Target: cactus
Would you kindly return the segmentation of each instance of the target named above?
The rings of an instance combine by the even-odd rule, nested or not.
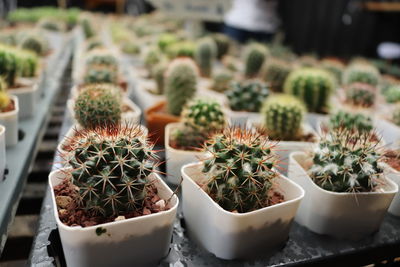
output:
[[[178,40],[175,35],[174,35],[170,33],[165,33],[160,36],[158,40],[158,46],[161,51],[165,52],[168,48],[170,46],[173,44],[178,42]]]
[[[37,55],[32,52],[25,50],[17,50],[19,51],[15,51],[17,58],[17,62],[18,74],[22,77],[35,77],[37,73],[37,70],[39,62]]]
[[[105,124],[115,125],[119,123],[121,119],[122,108],[120,90],[115,86],[107,84],[86,85],[79,94],[75,102],[74,109],[75,117],[79,124],[85,128],[92,129]]]
[[[165,94],[164,93],[165,74],[168,65],[167,65],[165,61],[161,61],[163,62],[159,62],[157,65],[156,64],[152,70],[152,77],[154,78],[157,87],[155,93],[159,95]]]
[[[393,85],[389,87],[388,87],[386,91],[384,92],[384,96],[387,102],[390,103],[395,103],[400,102],[400,85]]]
[[[162,58],[162,54],[158,47],[150,47],[149,49],[145,50],[143,59],[144,61],[145,66],[149,69],[150,69],[158,63],[159,63]]]
[[[321,67],[332,74],[336,79],[338,85],[339,84],[340,84],[342,80],[342,74],[344,70],[345,66],[341,61],[334,59],[323,59],[321,62]]]
[[[220,93],[224,93],[226,91],[230,88],[230,85],[233,80],[233,74],[229,71],[222,71],[218,73],[216,73],[213,77],[213,83],[210,89]]]
[[[238,128],[232,128],[216,134],[205,144],[204,151],[209,152],[210,157],[204,161],[204,166],[202,171],[207,180],[204,189],[214,201],[227,211],[235,211],[242,213],[259,209],[268,206],[270,192],[275,179],[280,175],[273,169],[277,163],[277,159],[273,150],[274,146],[269,141],[266,135],[258,134],[254,133],[250,130]]]
[[[264,45],[257,43],[250,43],[245,49],[244,62],[245,60],[245,76],[248,78],[253,78],[257,76],[263,64],[269,53],[267,47]]]
[[[230,108],[235,111],[259,112],[263,102],[269,95],[269,90],[267,86],[263,83],[259,81],[255,80],[251,80],[241,83],[236,82],[231,84],[231,89],[225,92],[228,99]]]
[[[308,171],[309,175],[317,185],[326,190],[336,192],[370,192],[375,190],[382,184],[383,172],[380,163],[383,158],[377,150],[378,142],[373,132],[358,132],[341,128],[330,131],[330,134],[322,138],[322,139],[314,151],[312,167]]]
[[[393,116],[392,121],[398,126],[400,126],[400,105],[397,105],[393,113]]]
[[[89,68],[86,71],[84,75],[84,83],[86,84],[99,83],[107,83],[116,84],[118,80],[118,75],[115,69],[108,67],[109,66],[100,65],[98,66],[94,65]]]
[[[102,49],[104,46],[103,42],[96,37],[92,37],[94,38],[91,38],[86,41],[85,48],[86,51],[90,51],[96,49]]]
[[[176,116],[180,115],[183,107],[187,102],[190,99],[194,96],[197,88],[198,72],[197,68],[195,64],[192,59],[186,58],[179,58],[172,61],[169,65],[165,73],[165,86],[167,101],[167,109],[169,113]]]
[[[9,86],[13,86],[15,83],[18,74],[18,70],[17,59],[16,54],[11,51],[13,51],[11,47],[0,45],[0,72],[3,77],[8,85]]]
[[[359,106],[367,108],[373,106],[375,101],[377,88],[365,83],[352,83],[346,87],[346,102],[350,104],[355,106]]]
[[[198,41],[195,53],[195,58],[196,62],[199,67],[202,77],[210,77],[212,73],[212,69],[217,53],[217,48],[215,43],[212,38],[208,37],[204,37],[206,38],[203,38]]]
[[[131,42],[123,42],[120,47],[122,52],[126,54],[134,55],[138,55],[139,54],[141,50],[140,51],[140,46],[138,44]]]
[[[338,111],[338,112],[330,116],[329,123],[329,128],[335,130],[340,128],[344,128],[350,131],[368,132],[372,131],[373,127],[373,123],[371,118],[363,114],[355,114],[343,111]]]
[[[65,30],[65,26],[61,21],[57,21],[55,18],[44,18],[40,20],[37,25],[38,27],[47,30],[57,32],[61,32]]]
[[[283,90],[283,86],[286,78],[292,69],[292,67],[289,63],[282,60],[276,59],[270,59],[264,64],[263,71],[263,77],[266,82],[270,85],[271,89],[275,92],[282,92]]]
[[[82,14],[80,20],[80,24],[82,28],[86,39],[90,38],[96,35],[96,33],[94,29],[93,24],[92,24],[90,16],[87,14]]]
[[[168,47],[166,53],[169,58],[172,59],[179,57],[187,57],[194,58],[196,47],[196,45],[192,42],[187,41],[183,41],[183,42],[174,43]]]
[[[10,105],[11,101],[11,99],[7,92],[7,85],[3,78],[0,75],[0,112],[2,112]]]
[[[106,49],[96,48],[98,49],[91,50],[88,54],[85,62],[87,67],[90,67],[94,65],[103,65],[118,69],[118,62],[117,58],[108,50]]]
[[[127,126],[116,126],[114,125],[105,127],[82,131],[78,132],[79,139],[72,139],[69,150],[73,152],[68,161],[72,168],[65,171],[69,174],[72,184],[77,187],[80,208],[84,209],[94,216],[103,216],[105,217],[121,215],[133,212],[141,212],[144,207],[144,200],[148,191],[147,191],[151,183],[148,179],[149,175],[155,172],[158,165],[158,158],[153,149],[153,146],[138,126],[129,127]]]
[[[348,66],[345,71],[343,75],[343,84],[346,84],[345,85],[357,82],[365,83],[369,84],[373,86],[377,86],[379,84],[380,80],[380,74],[378,70],[372,65],[371,65],[364,63],[353,63]]]
[[[220,59],[225,55],[228,53],[230,46],[230,42],[231,42],[228,36],[224,34],[220,33],[216,33],[212,35],[211,36],[216,44],[217,50],[217,58]]]
[[[332,75],[324,70],[320,69],[308,68],[301,68],[295,70],[290,73],[285,82],[284,87],[284,92],[290,94],[294,95],[304,101],[306,105],[309,112],[322,113],[329,113],[329,101],[332,93],[333,93],[335,84]]]
[[[297,140],[302,133],[302,124],[306,111],[304,104],[298,99],[294,96],[281,94],[277,94],[267,98],[263,105],[261,113],[263,116],[264,126],[268,134],[272,139],[277,140]]]
[[[48,48],[48,45],[47,40],[40,35],[35,33],[31,34],[26,34],[22,37],[20,42],[19,43],[19,47],[23,49],[31,51],[35,53],[40,56],[41,55],[45,54]]]

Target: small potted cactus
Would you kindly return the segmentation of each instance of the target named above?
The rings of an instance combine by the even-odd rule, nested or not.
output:
[[[227,35],[220,33],[215,33],[211,35],[211,37],[214,41],[216,45],[217,49],[217,59],[221,59],[227,54],[228,54],[231,44],[231,40]]]
[[[146,110],[146,116],[147,126],[152,135],[153,140],[160,144],[164,144],[164,136],[165,126],[170,123],[178,122],[180,119],[180,115],[184,106],[189,100],[195,96],[197,88],[198,76],[198,70],[193,60],[186,58],[179,58],[172,61],[169,65],[165,73],[165,79],[164,83],[165,89],[166,101],[161,101]]]
[[[5,137],[5,142],[6,146],[15,146],[18,142],[18,122],[19,104],[17,96],[10,95],[7,91],[7,86],[3,78],[0,76],[0,125],[2,125],[6,128]]]
[[[183,185],[182,184],[183,212],[185,223],[189,236],[207,250],[219,258],[226,259],[246,259],[255,257],[280,247],[287,241],[290,227],[300,202],[304,195],[303,189],[279,173],[275,169],[278,159],[275,154],[274,143],[270,142],[266,135],[255,133],[249,130],[233,127],[217,133],[205,144],[204,150],[208,155],[202,162],[189,164],[182,167]]]
[[[266,83],[268,83],[272,91],[277,92],[282,92],[283,90],[284,81],[291,71],[293,67],[292,67],[290,63],[279,59],[272,58],[265,62],[262,69],[262,77]]]
[[[212,100],[197,98],[189,102],[182,111],[180,123],[171,123],[166,126],[165,133],[165,144],[167,163],[167,181],[174,184],[178,184],[180,181],[180,170],[182,166],[188,163],[196,161],[205,153],[200,151],[204,143],[213,132],[221,130],[227,125],[227,121],[221,106],[218,102]]]
[[[231,83],[233,82],[234,78],[234,73],[226,69],[220,69],[215,72],[210,80],[205,84],[203,79],[203,84],[204,85],[199,88],[200,90],[199,94],[206,97],[214,99],[220,103],[223,104],[227,101],[226,100],[225,92],[231,89]]]
[[[392,86],[388,86],[384,93],[383,91],[384,97],[387,103],[392,104],[396,103],[400,103],[400,85],[390,85]]]
[[[362,113],[353,113],[346,111],[341,110],[330,115],[329,120],[320,122],[321,123],[319,128],[321,135],[326,134],[333,130],[337,130],[341,128],[344,128],[350,131],[357,131],[366,133],[371,132],[374,134],[372,131],[374,127],[372,118],[369,116]],[[379,137],[375,135],[376,140],[379,140]]]
[[[257,77],[261,69],[264,62],[268,56],[269,52],[266,46],[262,44],[258,43],[249,43],[244,49],[244,62],[245,66],[244,69],[244,76],[247,78],[253,78]]]
[[[380,74],[378,69],[377,69],[372,65],[365,63],[356,62],[351,64],[345,69],[345,70],[342,77],[342,82],[345,86],[346,85],[357,82],[371,84],[369,85],[377,87],[381,79]]]
[[[217,47],[214,41],[211,37],[205,37],[198,40],[195,52],[195,60],[199,68],[201,77],[208,78],[210,78],[212,74],[213,68],[213,66],[215,62],[217,54]]]
[[[310,155],[304,152],[294,152],[290,155],[289,170],[289,178],[300,185],[306,192],[305,197],[301,204],[295,220],[314,232],[342,239],[359,239],[377,231],[387,211],[394,196],[398,190],[398,186],[385,175],[384,155],[380,151],[379,143],[371,132],[362,132],[340,128],[331,131],[328,135],[324,136]]]
[[[314,68],[299,68],[291,72],[284,83],[284,91],[285,93],[294,95],[304,101],[308,110],[307,119],[310,124],[316,129],[316,122],[320,119],[325,117],[330,111],[330,100],[335,88],[335,84],[333,76],[329,73],[322,69]]]
[[[305,151],[311,149],[319,137],[310,125],[304,122],[306,111],[304,104],[297,98],[291,95],[280,94],[276,94],[267,98],[263,104],[261,111],[261,119],[249,121],[251,126],[255,128],[257,132],[265,133],[273,141],[279,141],[276,145],[277,153],[281,159],[280,167],[283,171],[287,167],[289,154],[294,151]]]
[[[71,147],[72,155],[66,159],[71,167],[57,170],[50,173],[49,178],[54,213],[60,234],[62,246],[66,260],[67,266],[142,266],[155,265],[168,253],[172,235],[173,225],[179,200],[158,175],[157,167],[159,163],[158,158],[146,136],[128,126],[111,125],[83,131],[79,135],[79,139],[72,140]]]
[[[270,95],[269,89],[266,84],[258,80],[249,80],[242,82],[234,82],[230,84],[230,89],[225,92],[226,98],[226,113],[232,124],[239,125],[245,125],[248,119],[256,119],[260,117],[259,111],[260,111],[263,101]]]

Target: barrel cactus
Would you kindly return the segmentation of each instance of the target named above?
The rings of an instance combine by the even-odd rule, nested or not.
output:
[[[220,59],[225,55],[228,53],[230,46],[231,41],[227,35],[220,33],[216,33],[212,35],[211,36],[216,44],[217,48],[217,58]]]
[[[201,76],[206,77],[210,77],[212,73],[212,68],[217,55],[217,49],[216,45],[214,41],[211,37],[204,37],[198,41],[197,46],[195,52],[195,60],[200,70]]]
[[[290,141],[298,139],[302,133],[302,124],[306,111],[304,104],[294,96],[282,94],[278,94],[267,98],[263,105],[261,113],[263,117],[263,126],[270,137],[275,140],[285,140]]]
[[[229,71],[225,70],[227,71],[221,71],[213,75],[213,81],[212,85],[210,89],[211,89],[217,92],[222,93],[226,91],[230,88],[230,85],[233,80],[233,74]]]
[[[228,99],[230,108],[235,111],[259,112],[263,102],[270,94],[268,87],[263,83],[259,81],[255,80],[250,80],[242,83],[236,82],[231,84],[231,89],[225,92]]]
[[[377,89],[375,87],[365,83],[352,83],[345,88],[346,94],[346,102],[350,104],[355,106],[359,106],[367,108],[373,106],[375,102]]]
[[[39,64],[39,60],[37,56],[37,55],[32,52],[25,50],[19,50],[15,52],[17,57],[17,62],[18,72],[19,76],[24,77],[34,77],[37,75],[37,71]]]
[[[196,94],[198,76],[198,72],[196,64],[191,59],[187,58],[179,58],[172,61],[169,65],[166,71],[165,76],[165,86],[167,101],[167,109],[169,113],[176,116],[180,116],[183,106]]]
[[[264,45],[257,43],[250,43],[245,49],[244,61],[245,63],[245,76],[248,78],[252,78],[257,76],[263,64],[269,53],[267,47]]]
[[[151,47],[144,51],[144,53],[143,58],[145,66],[149,69],[156,65],[158,63],[159,63],[162,58],[162,54],[158,47]]]
[[[352,113],[344,111],[339,111],[334,114],[330,116],[329,123],[329,128],[331,129],[335,129],[344,128],[350,131],[368,132],[372,131],[373,127],[373,122],[371,118],[370,117],[360,113]]]
[[[400,85],[392,85],[387,88],[388,89],[384,92],[384,96],[387,102],[390,103],[395,103],[400,102]]]
[[[397,105],[395,109],[394,109],[392,121],[398,126],[400,126],[400,105]]]
[[[161,61],[157,65],[156,64],[152,70],[152,76],[154,79],[156,83],[156,89],[154,93],[161,95],[164,93],[165,73],[168,65],[165,61]]]
[[[348,84],[354,83],[356,82],[367,83],[373,86],[377,86],[379,84],[380,80],[380,74],[378,70],[372,65],[364,63],[353,63],[348,66],[345,71],[343,75],[343,84],[347,85]]]
[[[76,119],[82,127],[92,129],[105,124],[116,125],[121,121],[122,105],[121,95],[119,88],[108,84],[94,84],[92,85],[86,85],[79,94],[75,102],[74,109]]]
[[[284,87],[284,92],[290,94],[294,95],[304,101],[306,105],[309,112],[322,113],[329,113],[329,101],[332,94],[334,90],[335,85],[334,80],[330,73],[326,72],[325,70],[313,68],[301,68],[295,70],[290,73],[285,82]]]
[[[204,161],[204,165],[202,172],[205,176],[207,180],[204,189],[214,201],[227,211],[243,213],[263,208],[269,205],[269,193],[275,180],[280,176],[273,168],[277,166],[277,158],[273,152],[274,146],[268,139],[266,135],[258,134],[246,129],[236,128],[230,128],[216,134],[205,144],[204,151],[211,152],[209,158]]]
[[[70,141],[70,150],[73,154],[69,156],[68,163],[73,167],[65,170],[69,175],[71,183],[76,186],[80,201],[80,208],[84,209],[94,216],[114,217],[133,212],[141,212],[144,207],[144,201],[151,183],[148,178],[149,175],[156,172],[158,158],[153,149],[153,145],[148,140],[146,136],[138,126],[106,126],[104,127],[87,130],[79,131],[77,135],[80,139],[73,137]]]
[[[314,183],[326,190],[336,192],[370,192],[375,190],[383,183],[383,170],[380,163],[383,159],[382,155],[378,151],[378,143],[374,133],[370,132],[360,132],[341,128],[330,131],[329,135],[323,137],[314,151],[313,160],[313,164],[308,172]]]
[[[116,84],[118,80],[118,75],[116,70],[107,66],[102,65],[96,66],[97,65],[93,65],[89,68],[87,68],[83,79],[85,84],[100,83],[107,83]]]
[[[264,80],[265,81],[270,85],[271,89],[275,92],[282,92],[283,90],[283,86],[286,78],[289,74],[291,72],[292,68],[291,64],[282,60],[273,58],[275,59],[270,59],[264,64],[263,71],[262,75]]]
[[[165,33],[160,36],[158,40],[158,46],[161,51],[165,52],[168,48],[170,46],[173,44],[178,42],[178,38],[173,34],[169,33]]]
[[[48,45],[47,40],[40,35],[36,33],[31,33],[33,34],[24,34],[24,35],[19,43],[19,47],[23,49],[31,51],[35,53],[40,56],[41,55],[45,54],[48,48]]]
[[[0,48],[0,72],[2,76],[5,80],[6,82],[9,86],[13,86],[15,83],[18,73],[18,68],[17,61],[18,61],[15,53],[13,53],[11,47],[1,45]]]
[[[116,57],[109,50],[100,48],[96,48],[98,49],[94,49],[89,52],[86,58],[86,67],[90,67],[94,65],[102,65],[111,67],[117,69],[118,67],[118,61]]]

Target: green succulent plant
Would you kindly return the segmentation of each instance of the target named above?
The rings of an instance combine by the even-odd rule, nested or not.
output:
[[[269,52],[266,46],[258,43],[251,43],[245,47],[244,61],[245,63],[245,76],[248,78],[253,78],[257,76],[264,62],[268,56]]]
[[[37,33],[32,33],[30,34],[24,33],[24,35],[19,42],[19,47],[23,49],[31,51],[35,53],[39,56],[43,55],[47,52],[48,48],[48,45],[47,40]]]
[[[195,52],[195,60],[198,66],[199,66],[200,72],[203,77],[210,77],[212,73],[213,65],[216,59],[217,53],[217,47],[214,41],[211,37],[205,37],[199,40],[198,40]]]
[[[223,93],[228,90],[229,90],[231,82],[233,81],[233,75],[230,71],[224,70],[225,71],[221,71],[213,75],[213,82],[211,87],[209,88],[212,89],[214,91],[221,93]]]
[[[169,33],[165,33],[160,36],[157,43],[158,43],[158,46],[161,51],[165,52],[168,48],[170,46],[173,44],[178,42],[178,38],[173,34]]]
[[[13,86],[15,83],[18,73],[18,59],[14,51],[16,51],[14,49],[8,46],[0,45],[0,72],[9,86]]]
[[[389,87],[388,87],[384,94],[384,96],[387,102],[390,103],[395,103],[400,102],[400,85],[393,85]]]
[[[229,102],[229,105],[232,110],[236,111],[259,112],[261,108],[263,101],[268,97],[270,93],[268,87],[263,83],[259,81],[255,80],[250,80],[242,83],[237,82],[231,83],[231,89],[225,92],[226,95]]]
[[[151,47],[144,52],[144,63],[147,68],[150,69],[153,67],[162,60],[162,54],[158,47],[154,47],[156,46],[152,47]]]
[[[298,99],[291,95],[277,94],[267,98],[263,105],[261,112],[263,119],[263,126],[270,137],[275,140],[287,140],[289,141],[298,139],[302,132],[302,125],[306,110],[304,104]]]
[[[299,98],[304,101],[306,105],[309,112],[322,113],[329,113],[329,104],[330,98],[335,89],[335,85],[334,80],[331,74],[322,69],[306,68],[301,68],[292,71],[287,78],[284,84],[284,93],[291,94]]]
[[[334,114],[330,116],[329,123],[329,128],[337,130],[337,129],[344,128],[350,131],[369,132],[373,130],[373,122],[371,118],[370,117],[360,113],[352,113],[343,111],[339,111]]]
[[[65,171],[69,174],[71,183],[76,187],[80,199],[79,206],[94,216],[101,216],[106,217],[122,215],[134,212],[141,212],[144,207],[144,200],[147,194],[149,186],[152,184],[148,177],[155,172],[158,165],[158,158],[153,149],[153,146],[138,126],[129,127],[127,126],[116,126],[114,125],[88,130],[79,131],[76,139],[71,140],[70,150],[72,153],[68,161],[72,168]]]
[[[259,209],[268,206],[269,197],[269,193],[275,180],[280,176],[273,168],[277,165],[277,158],[273,152],[274,146],[269,141],[267,136],[253,133],[249,130],[238,128],[232,128],[216,134],[208,140],[203,150],[210,153],[210,157],[204,161],[204,165],[202,172],[206,178],[206,183],[204,189],[214,201],[227,211],[235,211],[243,213]]]
[[[341,128],[330,131],[329,135],[323,137],[314,151],[313,160],[313,164],[308,172],[314,183],[326,190],[336,192],[370,192],[375,190],[382,184],[383,170],[379,164],[383,157],[378,151],[378,145],[374,133],[370,132],[360,132]]]
[[[362,83],[352,83],[346,87],[346,102],[352,105],[357,106],[365,107],[366,108],[371,107],[374,105],[376,97],[377,88],[374,87],[368,84]]]
[[[365,83],[369,84],[373,86],[377,86],[379,84],[380,80],[380,74],[378,70],[372,65],[364,63],[353,63],[348,66],[345,71],[343,75],[343,84],[346,84],[345,85],[357,82]]]
[[[169,58],[172,59],[180,57],[187,57],[194,58],[195,55],[196,45],[195,43],[188,41],[180,41],[169,46],[167,49],[166,53]]]
[[[165,73],[167,69],[168,65],[165,61],[162,61],[157,64],[157,66],[156,64],[152,70],[152,76],[154,79],[156,83],[156,89],[155,93],[159,95],[165,94],[164,93],[165,74]]]
[[[118,74],[116,70],[107,66],[102,65],[96,66],[97,65],[92,65],[91,67],[87,69],[84,75],[83,79],[85,84],[101,83],[105,83],[116,84],[118,81]]]
[[[333,59],[325,59],[321,60],[321,67],[332,74],[335,77],[337,84],[340,84],[342,80],[342,75],[344,71],[345,67],[345,66],[341,61]]]
[[[94,65],[100,65],[109,66],[107,67],[118,69],[118,60],[109,50],[105,49],[98,48],[90,51],[87,56],[85,62],[87,67],[89,67],[89,68]]]
[[[216,44],[217,48],[217,58],[220,59],[228,53],[229,51],[231,41],[229,37],[227,35],[220,33],[214,33],[216,34],[212,34],[211,36]]]
[[[283,87],[285,80],[289,74],[291,72],[292,68],[291,64],[282,60],[273,58],[274,59],[270,59],[264,64],[263,71],[263,79],[270,85],[271,89],[275,92],[281,92],[283,91]]]

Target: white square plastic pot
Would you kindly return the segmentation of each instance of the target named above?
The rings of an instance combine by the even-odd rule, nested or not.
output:
[[[307,113],[306,117],[306,121],[311,125],[314,130],[318,131],[320,126],[320,122],[325,121],[326,121],[329,119],[329,115],[325,114],[313,113]]]
[[[398,186],[386,176],[386,181],[381,191],[377,192],[347,193],[338,193],[325,190],[316,185],[309,176],[304,168],[306,160],[312,160],[303,152],[295,152],[290,155],[289,166],[289,178],[301,186],[306,191],[305,196],[299,208],[296,218],[297,222],[315,233],[327,235],[341,239],[349,239],[356,240],[378,231],[391,202],[398,190]]]
[[[382,135],[383,139],[388,146],[395,148],[400,148],[400,127],[391,122],[386,120],[386,119],[381,118],[379,119],[375,119],[374,122],[377,132],[381,135]]]
[[[121,122],[125,122],[131,124],[139,124],[141,119],[141,115],[142,113],[140,108],[132,101],[128,98],[123,98],[123,104],[129,107],[131,110],[127,112],[122,112]],[[67,106],[71,119],[75,122],[76,122],[74,114],[74,108],[75,102],[73,99],[69,99],[68,101],[67,99]]]
[[[261,119],[261,114],[256,112],[236,111],[231,110],[228,106],[224,106],[224,111],[230,121],[232,125],[242,126],[246,126],[248,121],[260,121]]]
[[[195,163],[186,165],[182,167],[183,184],[182,188],[183,206],[183,212],[189,236],[196,241],[204,248],[219,258],[226,259],[246,259],[268,253],[280,248],[287,240],[291,224],[301,200],[304,196],[304,192],[302,188],[290,180],[283,176],[276,180],[275,189],[283,195],[285,200],[284,202],[250,212],[244,213],[233,213],[225,210],[218,205],[198,184],[206,179],[201,171],[202,163]]]
[[[166,173],[167,171],[166,179],[168,182],[176,185],[180,183],[181,179],[181,169],[183,165],[193,162],[197,162],[201,157],[205,155],[205,152],[195,151],[188,151],[176,149],[171,147],[169,143],[172,131],[178,127],[181,123],[171,123],[166,126],[165,131],[165,140],[164,145],[165,143],[166,163]]]
[[[54,213],[60,234],[63,249],[67,266],[80,267],[137,266],[156,266],[161,259],[168,254],[170,244],[172,235],[173,226],[179,201],[170,189],[157,174],[152,174],[149,178],[158,189],[158,194],[162,199],[166,200],[170,199],[169,204],[169,210],[153,214],[87,227],[73,226],[75,227],[68,226],[62,223],[59,218],[53,188],[65,178],[65,171],[63,169],[51,172],[49,177]],[[102,230],[103,234],[98,234],[99,227]]]
[[[10,95],[11,98],[14,103],[15,107],[15,109],[11,111],[7,112],[0,112],[0,124],[4,126],[6,130],[5,133],[5,142],[7,147],[15,146],[18,142],[18,122],[19,104],[18,99],[16,96]]]
[[[9,93],[18,97],[20,109],[19,112],[19,119],[22,119],[21,120],[33,117],[35,114],[38,96],[38,83],[27,79],[20,78],[21,83],[24,85],[19,88],[15,89],[8,89]]]
[[[0,182],[3,181],[5,168],[6,162],[6,151],[5,146],[6,148],[5,139],[5,131],[6,131],[4,126],[0,125]]]
[[[387,177],[397,184],[397,185],[400,189],[400,171],[395,170],[395,169],[390,166],[387,165],[387,167],[385,170]],[[390,206],[388,211],[395,216],[399,216],[400,218],[400,192],[397,192]]]

